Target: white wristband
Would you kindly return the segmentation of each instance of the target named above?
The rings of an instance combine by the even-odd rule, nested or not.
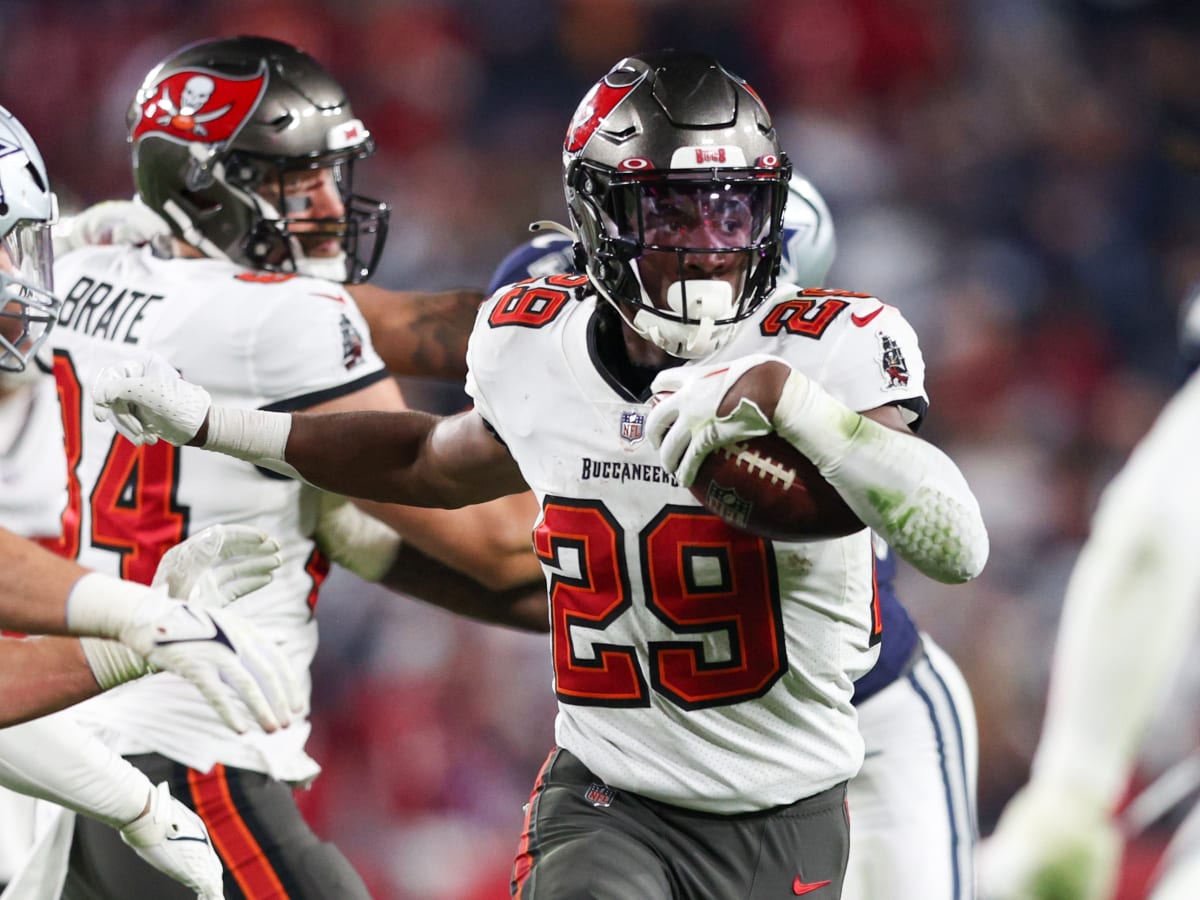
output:
[[[154,671],[144,658],[125,645],[118,642],[102,639],[85,637],[80,639],[81,647],[90,668],[101,690],[107,690],[115,686],[135,679]]]
[[[401,547],[402,538],[392,527],[363,511],[346,498],[335,494],[323,493],[317,527],[314,536],[319,547],[331,560],[370,582],[378,582],[388,573]]]
[[[202,447],[255,463],[265,460],[284,460],[286,447],[291,425],[291,414],[214,406],[209,409],[207,436]]]
[[[68,597],[66,609],[66,622],[68,632],[75,635],[105,638],[119,640],[124,629],[131,624],[137,608],[154,593],[149,587],[96,572],[89,572],[79,579],[72,588]]]

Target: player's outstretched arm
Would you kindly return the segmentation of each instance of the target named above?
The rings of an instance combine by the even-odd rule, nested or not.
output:
[[[714,448],[775,430],[811,460],[859,518],[889,542],[900,556],[932,579],[949,583],[963,582],[980,574],[988,554],[988,538],[978,503],[956,465],[941,450],[909,433],[891,428],[846,407],[809,378],[778,358],[758,354],[716,367],[667,369],[654,380],[653,391],[662,398],[648,418],[647,429],[663,456],[664,464],[685,485],[691,484],[704,457]],[[752,370],[753,391],[725,414],[718,412],[729,390]]]
[[[419,546],[420,538],[405,540],[396,530],[343,496],[323,492],[314,539],[322,551],[332,561],[368,580],[457,614],[494,624],[541,632],[548,629],[548,608],[543,576],[528,543],[521,548],[526,565],[510,565],[494,579],[486,581],[461,565],[451,566]],[[369,504],[367,508],[387,513],[426,515],[443,512],[388,505]],[[478,524],[473,517],[467,524],[479,532],[486,532],[493,522],[485,515]],[[515,513],[507,508],[496,508],[496,515],[511,515]],[[477,535],[462,535],[463,543],[475,543]],[[503,501],[493,501],[477,509],[484,509]],[[532,520],[534,512],[526,507],[527,517]],[[493,559],[504,554],[487,553]],[[417,534],[416,527],[405,533]]]
[[[93,388],[96,416],[113,424],[119,432],[138,445],[164,439],[173,444],[197,446],[299,475],[316,486],[336,493],[380,501],[449,508],[477,503],[527,489],[514,462],[473,410],[446,419],[419,412],[363,411],[316,414],[292,414],[214,406],[206,390],[182,379],[167,367],[151,371],[138,362],[102,370]]]
[[[1179,475],[1191,470],[1200,430],[1200,379],[1195,375],[1167,407],[1103,495],[1068,584],[1058,634],[1043,732],[1033,763],[1031,781],[1010,801],[981,854],[981,885],[985,898],[1109,897],[1121,850],[1120,830],[1112,812],[1122,797],[1146,728],[1160,708],[1187,654],[1193,651],[1196,626],[1200,624],[1200,481]]]
[[[100,742],[94,735],[64,717],[51,717],[0,730],[0,785],[68,807],[119,830],[125,843],[156,868],[195,891],[201,900],[217,900],[222,897],[222,867],[200,818],[171,795],[165,783],[154,788],[145,775]]]
[[[230,610],[202,608],[223,606],[235,594],[261,581],[277,563],[273,542],[259,543],[257,538],[231,539],[223,548],[233,551],[252,545],[265,551],[266,560],[243,557],[217,570],[219,577],[197,576],[189,590],[192,603],[180,603],[157,590],[86,570],[0,528],[0,558],[5,561],[6,578],[0,581],[0,622],[9,629],[34,634],[72,634],[120,641],[128,650],[98,640],[78,644],[54,641],[4,642],[0,668],[13,674],[0,701],[0,720],[10,722],[49,712],[146,672],[146,663],[181,675],[196,684],[232,728],[245,731],[249,726],[243,703],[262,727],[272,730],[290,722],[290,711],[301,704],[299,689],[281,652]]]

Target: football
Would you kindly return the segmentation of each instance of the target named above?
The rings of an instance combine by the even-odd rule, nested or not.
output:
[[[760,536],[785,541],[802,541],[842,537],[866,527],[809,459],[777,433],[772,433],[714,450],[703,460],[690,490],[700,503],[729,524]],[[765,364],[748,369],[726,392],[718,411],[727,415],[743,396],[777,397],[788,370],[785,365]],[[774,412],[773,401],[765,412],[770,419]]]
[[[690,491],[705,507],[731,525],[764,537],[786,541],[801,541],[841,537],[866,527],[832,486],[822,477],[814,464],[778,434],[773,433],[713,450],[702,463]]]

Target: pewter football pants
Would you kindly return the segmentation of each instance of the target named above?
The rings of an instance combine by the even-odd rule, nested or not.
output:
[[[154,753],[126,757],[155,783],[168,780],[173,795],[193,809],[203,819],[225,867],[224,886],[226,900],[371,900],[362,880],[337,848],[320,840],[305,823],[295,803],[290,786],[260,773],[220,766],[204,775]],[[116,830],[81,816],[77,817],[64,900],[195,900],[195,894],[151,867],[122,842]]]
[[[540,772],[527,812],[525,829],[514,865],[510,894],[519,900],[761,900],[810,896],[812,900],[838,900],[848,855],[849,833],[844,784],[790,805],[756,813],[726,816],[697,813],[606,786],[568,751],[557,749]]]

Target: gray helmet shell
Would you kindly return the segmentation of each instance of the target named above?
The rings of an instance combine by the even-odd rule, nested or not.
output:
[[[341,219],[306,220],[307,230],[319,222],[341,241],[346,255],[344,277],[321,275],[349,283],[365,280],[376,265],[386,235],[388,206],[353,194],[350,177],[355,160],[373,154],[374,143],[366,127],[356,118],[343,89],[312,57],[290,44],[262,37],[238,37],[197,43],[181,49],[156,66],[145,78],[127,113],[135,184],[142,200],[164,218],[176,236],[212,257],[226,258],[252,268],[303,274],[316,261],[304,258],[286,215],[256,191],[267,179],[281,178],[284,172],[336,166],[346,212]]]
[[[774,287],[782,249],[782,218],[790,169],[765,106],[746,82],[706,55],[667,50],[630,57],[619,62],[583,98],[568,129],[564,145],[564,189],[580,253],[592,283],[638,333],[675,356],[688,357],[707,355],[730,338],[733,324],[751,314]],[[735,249],[746,257],[746,273],[740,289],[729,302],[709,302],[703,280],[680,280],[681,292],[665,306],[648,296],[638,272],[638,259],[648,246],[629,224],[630,193],[674,186],[712,188],[741,187],[755,196],[762,229],[753,244]]]

